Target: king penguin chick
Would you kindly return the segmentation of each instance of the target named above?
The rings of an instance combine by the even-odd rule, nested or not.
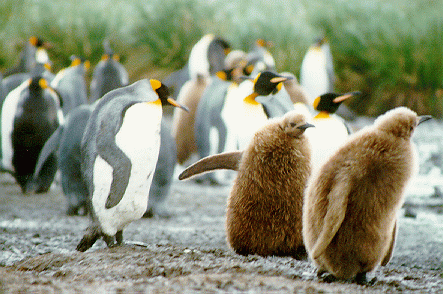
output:
[[[373,125],[365,128],[356,133],[314,174],[309,181],[305,196],[303,212],[303,236],[308,253],[318,269],[319,276],[327,272],[340,279],[354,279],[359,283],[366,283],[366,274],[380,265],[386,265],[392,256],[397,228],[396,215],[403,203],[405,188],[416,170],[415,150],[411,138],[417,125],[431,117],[427,116],[419,117],[416,113],[405,107],[399,107],[388,112],[376,119]]]
[[[292,256],[299,259],[304,257],[306,253],[304,249],[302,237],[302,214],[303,194],[310,172],[310,152],[309,143],[303,132],[312,125],[306,122],[304,115],[291,111],[281,118],[276,118],[272,120],[255,134],[248,147],[243,151],[228,152],[204,158],[188,168],[179,176],[181,180],[200,173],[221,168],[239,170],[228,199],[226,221],[227,241],[234,251],[241,255],[255,254],[266,256],[274,255],[281,256]]]
[[[315,126],[317,127],[306,131],[306,135],[310,140],[312,148],[312,162],[313,170],[315,170],[321,166],[348,138],[351,132],[345,122],[342,118],[334,114],[342,102],[350,98],[361,94],[361,92],[356,91],[343,94],[331,93],[324,94],[316,98],[313,105],[314,109],[319,112],[311,121]]]
[[[108,246],[114,245],[114,236],[117,244],[121,244],[123,239],[122,231],[129,223],[142,217],[147,208],[149,191],[158,158],[160,141],[160,129],[162,114],[162,105],[170,104],[187,110],[169,97],[168,88],[156,80],[141,80],[131,85],[111,91],[98,101],[88,121],[81,144],[81,167],[89,192],[92,222],[84,236],[78,245],[77,250],[84,251],[91,247],[98,238],[102,237]]]
[[[188,112],[184,113],[180,111],[174,110],[172,124],[172,134],[175,140],[177,148],[177,162],[181,165],[185,165],[187,160],[194,154],[197,153],[197,148],[194,131],[196,111],[200,100],[209,82],[209,78],[202,75],[197,75],[196,77],[186,82],[181,89],[177,99],[178,102],[187,106],[189,110]]]

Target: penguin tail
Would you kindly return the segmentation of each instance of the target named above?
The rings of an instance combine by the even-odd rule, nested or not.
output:
[[[227,152],[210,156],[203,158],[187,168],[179,175],[179,180],[186,179],[194,175],[219,169],[226,169],[238,171],[239,170],[240,162],[242,155],[242,151],[236,151],[232,152]]]
[[[97,224],[91,224],[86,230],[85,234],[79,243],[76,248],[77,251],[84,252],[94,245],[94,244],[102,235],[102,234],[101,230]]]

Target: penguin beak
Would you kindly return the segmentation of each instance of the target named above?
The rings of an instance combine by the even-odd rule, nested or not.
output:
[[[306,129],[311,127],[315,127],[316,126],[309,123],[305,123],[305,124],[298,127],[297,128],[302,130],[306,130]]]
[[[277,83],[284,82],[284,81],[292,79],[292,77],[285,77],[281,76],[283,77],[275,77],[270,80],[271,83]]]
[[[422,115],[424,116],[420,116],[418,117],[418,121],[417,125],[421,124],[421,123],[429,120],[432,119],[432,116],[428,115]]]
[[[339,103],[349,98],[363,94],[359,91],[355,91],[353,92],[346,93],[342,95],[335,98],[334,98],[333,102],[335,103]]]
[[[176,107],[180,108],[187,112],[189,112],[189,109],[185,106],[178,103],[178,102],[171,98],[167,98],[167,102],[172,105]]]
[[[251,80],[251,81],[254,79],[250,77],[245,75],[243,75],[238,78],[242,81],[247,80]]]

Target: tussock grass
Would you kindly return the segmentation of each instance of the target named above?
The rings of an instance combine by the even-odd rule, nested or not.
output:
[[[298,75],[302,59],[310,43],[322,34],[328,36],[335,62],[337,91],[362,90],[365,97],[351,102],[350,106],[360,114],[377,115],[395,106],[404,105],[412,108],[421,114],[426,113],[441,117],[443,113],[443,48],[441,44],[443,37],[443,1],[417,0],[410,2],[396,0],[387,2],[382,0],[360,1],[347,0],[335,1],[317,0],[236,2],[191,0],[159,0],[145,1],[114,0],[94,1],[8,0],[0,3],[0,69],[5,69],[16,62],[21,44],[32,35],[39,35],[54,46],[48,51],[55,71],[69,64],[69,55],[74,54],[88,58],[94,66],[103,52],[102,43],[105,38],[109,39],[113,48],[123,56],[121,60],[128,70],[132,81],[146,77],[162,78],[185,64],[193,44],[204,34],[212,33],[225,38],[234,48],[248,50],[257,38],[263,38],[275,44],[270,50],[274,57],[279,71],[290,71]]]

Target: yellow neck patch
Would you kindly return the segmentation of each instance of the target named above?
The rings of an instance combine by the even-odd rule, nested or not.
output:
[[[76,66],[80,64],[81,64],[81,62],[80,58],[76,58],[71,62],[71,66]]]
[[[259,95],[255,92],[251,94],[244,98],[244,102],[252,105],[260,105],[260,103],[256,101],[255,102],[255,98]]]
[[[157,106],[161,107],[162,106],[161,101],[162,100],[158,99],[157,100],[149,102],[146,102],[146,104],[151,105]]]
[[[315,119],[324,119],[329,118],[331,117],[329,113],[325,111],[322,111],[318,113],[314,118]]]

